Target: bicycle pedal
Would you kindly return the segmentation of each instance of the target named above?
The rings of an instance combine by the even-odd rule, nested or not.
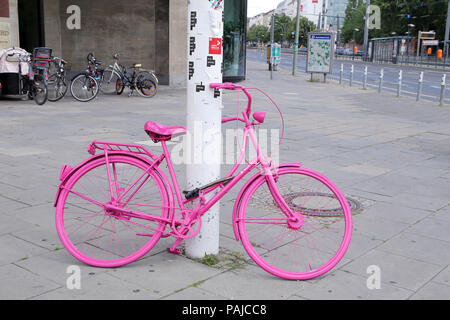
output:
[[[172,254],[179,255],[181,255],[181,250],[177,248],[168,248],[167,251]]]

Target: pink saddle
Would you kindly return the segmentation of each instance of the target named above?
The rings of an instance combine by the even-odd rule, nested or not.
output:
[[[177,136],[182,135],[186,133],[186,129],[181,126],[166,126],[159,124],[155,122],[147,122],[145,125],[145,130],[152,140],[156,143],[163,141],[168,141]]]

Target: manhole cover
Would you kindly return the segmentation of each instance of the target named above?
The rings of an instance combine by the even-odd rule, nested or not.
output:
[[[284,195],[285,200],[289,206],[305,215],[312,216],[333,217],[342,216],[343,212],[340,207],[338,199],[332,194],[312,192],[300,192],[296,193],[292,193]],[[347,200],[350,206],[352,213],[358,212],[362,210],[362,205],[359,201],[346,197]]]

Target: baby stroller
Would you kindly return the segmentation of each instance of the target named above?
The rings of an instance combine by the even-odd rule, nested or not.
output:
[[[42,52],[36,48],[33,57],[26,51],[20,48],[11,47],[0,51],[0,78],[1,88],[0,96],[27,96],[35,101],[39,105],[44,104],[47,100],[47,88],[46,81],[48,65],[50,60],[51,50],[45,52],[41,55]],[[50,56],[46,54],[50,52]]]

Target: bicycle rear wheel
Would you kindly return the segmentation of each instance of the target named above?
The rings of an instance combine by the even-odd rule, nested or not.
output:
[[[31,92],[33,99],[37,105],[41,105],[45,104],[48,98],[48,91],[47,86],[45,82],[41,76],[35,75],[35,78],[33,84],[32,82]]]
[[[249,255],[258,265],[271,274],[282,278],[294,280],[305,280],[314,278],[324,274],[334,268],[344,255],[350,243],[352,230],[352,217],[349,205],[344,196],[330,180],[312,170],[292,167],[280,169],[276,178],[277,187],[285,202],[295,214],[296,219],[289,220],[277,204],[274,199],[264,176],[258,179],[250,185],[243,197],[239,211],[238,227],[243,245]]]
[[[138,93],[142,96],[148,98],[150,98],[156,95],[157,91],[157,86],[155,82],[151,73],[147,71],[142,71],[137,74],[135,81],[135,86],[137,90]]]
[[[70,88],[71,93],[73,97],[77,100],[81,102],[86,102],[90,101],[95,98],[98,94],[99,90],[99,86],[97,80],[93,77],[89,75],[85,74],[79,74],[72,80]]]
[[[111,197],[107,174],[107,165],[104,157],[94,160],[78,170],[66,183],[59,197],[56,212],[56,223],[58,234],[64,246],[74,257],[87,264],[99,267],[118,267],[132,262],[140,258],[153,248],[160,238],[166,226],[166,222],[159,220],[150,220],[135,218],[117,211],[105,208],[104,205],[112,204],[123,209],[131,210],[162,219],[167,219],[169,214],[169,204],[167,191],[165,185],[155,170],[148,170],[150,164],[131,156],[119,155],[110,155],[109,160],[109,167],[113,182],[113,190],[114,198],[118,199],[120,194],[124,193],[143,174],[146,175],[128,192],[123,201],[118,202]],[[126,201],[131,194],[133,196],[130,202]]]

